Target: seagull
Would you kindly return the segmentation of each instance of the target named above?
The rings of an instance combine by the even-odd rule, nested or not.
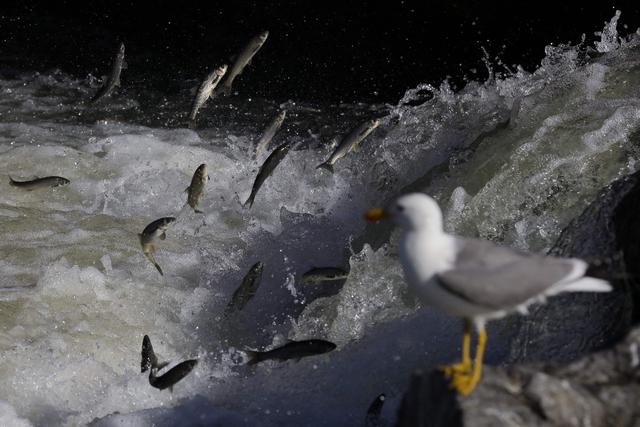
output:
[[[442,211],[434,199],[423,193],[411,193],[398,198],[388,210],[374,208],[367,212],[366,219],[370,221],[389,218],[403,230],[399,246],[399,254],[406,282],[424,304],[434,307],[452,316],[461,317],[464,323],[461,362],[440,367],[451,381],[451,387],[466,396],[475,388],[481,377],[483,355],[487,339],[485,325],[487,321],[501,318],[513,312],[527,313],[527,307],[535,302],[545,303],[547,297],[566,292],[607,292],[613,289],[607,281],[585,276],[588,264],[580,259],[545,256],[523,252],[506,247],[498,246],[488,241],[461,237],[444,232]],[[476,328],[478,339],[475,356],[472,363],[470,352],[471,334],[472,325]]]

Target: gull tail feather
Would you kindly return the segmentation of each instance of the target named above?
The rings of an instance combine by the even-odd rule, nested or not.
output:
[[[560,292],[608,292],[612,290],[610,283],[604,280],[590,277],[584,277],[575,281],[568,283],[562,285],[558,290]]]

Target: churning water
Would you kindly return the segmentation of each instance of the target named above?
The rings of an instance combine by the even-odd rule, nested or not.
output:
[[[91,76],[81,81],[61,72],[9,74],[0,83],[0,216],[0,425],[83,425],[97,419],[97,425],[277,425],[352,426],[361,423],[369,403],[382,391],[389,396],[382,415],[390,423],[411,371],[457,358],[460,330],[457,321],[428,309],[421,310],[405,288],[395,250],[394,235],[385,225],[367,226],[361,216],[368,208],[389,202],[402,191],[419,190],[435,196],[444,208],[447,230],[534,251],[548,250],[563,228],[612,180],[637,170],[640,151],[640,34],[620,39],[616,31],[617,16],[606,26],[596,46],[550,46],[539,69],[474,83],[455,94],[446,82],[437,88],[425,85],[409,91],[397,105],[332,105],[237,98],[212,100],[200,113],[198,131],[186,129],[186,118],[196,81],[186,83],[181,93],[167,98],[123,79],[125,89],[93,107],[86,102],[99,86]],[[287,119],[274,144],[289,142],[295,146],[263,187],[250,210],[242,207],[261,162],[253,156],[255,140],[280,107],[288,110]],[[149,334],[160,359],[174,362],[198,356],[196,369],[170,392],[153,389],[139,369],[142,335]],[[322,338],[338,344],[335,352],[300,360],[244,366],[243,348],[262,348],[306,338]],[[330,154],[335,138],[372,116],[381,118],[381,126],[364,141],[361,148],[337,163],[335,175],[315,168]],[[151,220],[181,214],[155,255],[166,274],[161,277],[141,252],[137,235]],[[240,314],[225,319],[221,313],[246,272],[258,260],[266,265],[258,292]],[[208,164],[210,177],[199,215],[184,207],[190,177],[200,163]],[[299,277],[311,267],[340,266],[351,270],[345,284],[299,285]],[[10,186],[7,174],[17,179],[56,174],[72,180],[70,186],[27,192]],[[509,318],[490,327],[489,362],[499,363],[509,345]]]

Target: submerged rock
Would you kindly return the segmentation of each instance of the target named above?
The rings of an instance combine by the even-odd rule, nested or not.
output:
[[[533,307],[529,315],[510,318],[517,324],[508,367],[486,367],[478,388],[467,398],[456,397],[440,371],[415,375],[400,407],[397,426],[591,426],[633,426],[640,419],[640,327],[632,328],[640,316],[640,172],[611,183],[563,232],[550,253],[554,255],[579,257],[591,261],[590,274],[610,280],[615,290],[608,294],[567,294],[552,298],[546,304]]]

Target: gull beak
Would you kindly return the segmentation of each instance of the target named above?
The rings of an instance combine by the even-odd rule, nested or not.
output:
[[[370,222],[372,222],[377,221],[381,219],[385,219],[389,218],[389,215],[384,209],[380,208],[374,208],[370,210],[365,214],[365,219]]]

